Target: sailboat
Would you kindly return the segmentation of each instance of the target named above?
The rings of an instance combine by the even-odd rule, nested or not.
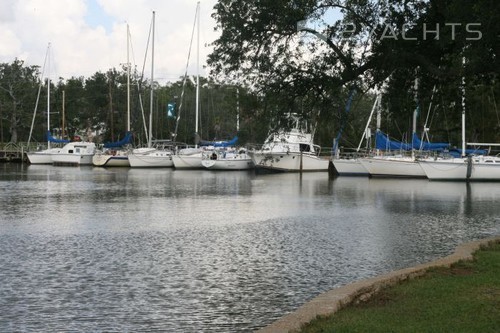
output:
[[[155,21],[155,12],[153,12],[152,25],[152,50],[151,73],[150,111],[149,118],[148,146],[134,149],[128,156],[130,167],[139,167],[143,168],[148,167],[173,167],[171,144],[167,143],[165,146],[164,141],[157,141],[153,148],[152,131],[153,101],[154,91],[154,43]]]
[[[124,137],[117,142],[104,143],[104,149],[96,152],[92,159],[92,163],[94,166],[109,167],[130,167],[128,152],[124,147],[132,142],[133,136],[130,127],[130,77],[131,65],[129,57],[130,43],[130,33],[129,26],[127,23],[127,131]]]
[[[411,143],[406,143],[391,139],[384,133],[380,129],[380,114],[377,118],[377,127],[375,139],[376,153],[374,156],[360,159],[360,162],[372,177],[425,178],[426,174],[417,161],[416,156],[416,152],[431,151],[441,151],[449,147],[449,143],[438,143],[422,142],[416,133],[418,110],[418,105],[413,114],[413,127]],[[416,78],[415,83],[415,91],[417,91],[418,85],[418,81]],[[384,154],[383,152],[392,152],[388,155]],[[425,132],[427,129],[427,123],[424,127]],[[429,107],[430,114],[432,102]]]
[[[313,144],[313,135],[305,129],[305,128],[296,114],[290,114],[289,119],[293,122],[291,130],[285,130],[281,129],[277,132],[272,132],[268,137],[260,149],[253,149],[248,152],[252,159],[257,169],[282,172],[324,171],[328,171],[329,159],[320,157],[320,146]]]
[[[182,148],[176,147],[175,153],[172,157],[173,164],[176,169],[204,169],[202,162],[203,154],[205,150],[202,147],[198,146],[199,132],[198,124],[199,112],[199,86],[200,88],[199,79],[199,59],[200,19],[200,1],[197,4],[195,19],[195,24],[197,27],[197,65],[196,88],[195,134],[195,146]],[[179,121],[179,115],[177,122]]]
[[[367,176],[370,174],[368,172],[361,163],[359,158],[361,146],[365,138],[370,138],[370,132],[369,125],[371,121],[373,114],[376,109],[379,110],[381,98],[379,93],[376,98],[370,114],[364,131],[358,146],[354,154],[345,154],[340,156],[338,149],[338,138],[335,142],[333,151],[334,151],[331,161],[338,175],[343,176]],[[350,107],[350,103],[353,99],[349,99],[347,106]]]
[[[230,141],[213,142],[211,147],[213,148],[203,153],[201,162],[204,167],[210,170],[246,170],[253,169],[255,166],[251,157],[248,153],[246,148],[242,147],[237,147],[236,144],[238,140],[237,135]]]
[[[40,149],[36,151],[32,151],[27,153],[28,160],[32,164],[52,164],[53,162],[52,158],[53,154],[59,153],[61,149],[60,147],[51,147],[51,143],[66,143],[70,141],[68,140],[54,138],[51,134],[50,127],[50,86],[51,84],[50,75],[47,75],[47,129],[46,133],[47,141],[47,149]],[[50,68],[50,43],[49,43],[46,54],[45,63],[47,63],[47,68],[51,69]],[[36,107],[34,112],[33,119],[31,128],[33,128],[36,112]],[[27,142],[29,142],[31,138],[31,130],[30,132],[30,137]],[[38,105],[38,98],[37,103]]]
[[[232,140],[228,141],[210,142],[208,144],[214,146],[213,151],[208,151],[203,154],[202,159],[202,165],[206,168],[212,170],[244,170],[253,169],[255,166],[251,157],[247,152],[247,149],[243,147],[236,147],[238,140],[238,136],[235,136]],[[239,88],[236,89],[237,95],[237,107],[236,132],[239,133]]]
[[[465,118],[466,109],[465,102],[465,79],[462,78],[462,141],[461,157],[454,157],[448,158],[440,156],[417,160],[419,164],[424,171],[428,179],[433,180],[471,181],[500,181],[500,156],[495,156],[475,155],[474,150],[467,150],[466,146],[500,146],[498,143],[467,143],[465,136],[465,127],[466,129]],[[465,57],[462,64],[465,66]]]

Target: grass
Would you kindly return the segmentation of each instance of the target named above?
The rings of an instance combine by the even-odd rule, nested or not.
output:
[[[300,332],[304,333],[335,332],[416,332],[420,333],[429,332],[500,332],[500,242],[496,242],[475,252],[473,261],[461,261],[448,268],[436,268],[430,269],[421,277],[384,289],[365,302],[357,305],[350,305],[332,315],[318,318],[303,326]]]

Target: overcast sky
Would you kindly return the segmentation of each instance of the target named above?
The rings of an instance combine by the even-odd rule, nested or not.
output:
[[[48,43],[51,43],[51,58],[50,75],[52,79],[76,77],[80,76],[89,77],[98,71],[104,72],[113,67],[118,69],[126,62],[127,56],[126,24],[129,24],[134,57],[131,61],[141,72],[145,58],[146,45],[152,18],[152,12],[156,11],[154,76],[160,83],[175,80],[184,74],[196,9],[197,0],[4,0],[0,0],[0,63],[11,63],[17,58],[25,61],[26,65],[43,65]],[[200,21],[200,62],[202,67],[206,62],[206,57],[211,51],[207,44],[212,42],[217,36],[213,29],[216,23],[211,17],[216,0],[201,0],[200,5],[201,12]],[[194,75],[196,71],[196,35],[188,73]],[[150,53],[146,58],[146,77],[150,76],[151,58]],[[200,68],[200,74],[205,75],[204,70]]]

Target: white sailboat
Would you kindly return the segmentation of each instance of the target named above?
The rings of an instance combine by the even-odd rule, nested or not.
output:
[[[369,174],[365,167],[361,164],[360,159],[360,152],[361,146],[365,138],[370,138],[370,130],[369,126],[374,112],[377,108],[379,111],[381,96],[379,93],[376,98],[367,122],[362,136],[358,146],[354,154],[344,154],[341,156],[338,151],[338,149],[334,149],[334,154],[332,157],[331,161],[338,175],[343,176],[368,176]]]
[[[94,166],[107,167],[130,167],[129,158],[129,153],[127,149],[124,149],[124,146],[130,143],[132,139],[132,135],[130,127],[130,76],[131,66],[129,53],[130,47],[130,33],[129,26],[127,23],[127,132],[124,138],[118,142],[105,144],[104,149],[96,152],[92,159],[92,163]]]
[[[177,148],[172,158],[173,164],[176,169],[204,169],[202,162],[204,148],[198,146],[196,141],[195,147]],[[198,123],[199,113],[199,60],[200,19],[200,4],[198,1],[197,5],[195,19],[195,24],[197,27],[197,64],[196,87],[195,133],[195,140],[198,140],[199,136],[199,127]],[[178,117],[177,121],[179,121]]]
[[[171,144],[166,144],[162,141],[157,141],[153,146],[152,133],[152,119],[154,102],[153,104],[154,88],[154,49],[155,27],[155,12],[153,12],[152,25],[152,34],[151,77],[150,106],[148,140],[148,146],[134,149],[128,156],[130,167],[135,168],[166,167],[173,167]]]
[[[202,165],[206,168],[212,170],[246,170],[253,169],[255,166],[251,157],[247,152],[247,149],[242,147],[235,147],[239,138],[236,136],[233,140],[226,142],[222,142],[217,145],[222,147],[214,147],[213,151],[204,153],[202,157]],[[236,123],[236,132],[239,133],[239,88],[236,89],[237,95],[236,112],[237,116]]]
[[[432,180],[472,181],[500,181],[500,156],[494,156],[474,155],[474,152],[470,152],[468,157],[467,154],[466,146],[500,146],[498,143],[467,143],[465,136],[465,115],[466,111],[465,102],[465,80],[463,77],[462,82],[462,143],[461,158],[449,158],[441,157],[421,159],[418,162],[428,178]],[[463,63],[465,67],[465,57]]]
[[[50,127],[50,86],[51,84],[50,75],[47,75],[47,129],[46,133],[47,139],[47,149],[40,149],[35,151],[31,151],[27,153],[28,160],[30,164],[53,164],[52,155],[59,152],[62,149],[59,147],[51,147],[51,142],[54,141],[64,143],[69,142],[66,140],[56,140],[51,136]],[[47,72],[50,72],[50,42],[47,49],[44,67],[45,70],[45,62],[48,68]],[[36,107],[33,117],[31,129],[33,129],[34,122],[36,113]],[[31,130],[30,135],[28,142],[30,142],[31,138]],[[38,105],[38,98],[37,103]]]
[[[57,152],[52,154],[52,163],[55,165],[92,165],[92,159],[96,151],[96,147],[95,143],[91,142],[69,142],[62,148]]]
[[[313,144],[313,135],[304,128],[302,128],[300,120],[296,115],[292,114],[289,119],[293,121],[293,127],[289,130],[280,130],[276,133],[271,133],[260,149],[253,149],[248,151],[257,169],[273,171],[290,172],[317,171],[328,171],[329,159],[320,157],[320,146]]]
[[[255,167],[252,159],[245,149],[243,148],[238,149],[238,148],[231,147],[229,148],[220,149],[205,153],[202,160],[202,165],[206,168],[210,170],[247,170],[252,169]]]
[[[418,106],[413,113],[413,121],[412,138],[411,143],[406,143],[394,141],[380,131],[380,115],[377,116],[377,126],[376,141],[377,151],[374,156],[360,159],[360,162],[372,177],[421,178],[427,178],[426,174],[416,159],[416,152],[426,150],[442,149],[450,145],[442,143],[422,143],[418,138],[416,134],[418,109]],[[399,153],[387,155],[383,155],[382,151],[399,150]],[[418,78],[415,81],[415,91],[418,91]],[[424,134],[428,129],[426,123],[424,126]],[[430,114],[432,102],[429,106],[429,112]],[[416,95],[414,100],[418,102]],[[434,95],[435,89],[432,90]],[[423,148],[425,145],[426,149]]]

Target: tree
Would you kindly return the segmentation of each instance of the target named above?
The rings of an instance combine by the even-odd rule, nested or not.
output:
[[[454,105],[453,110],[441,110],[441,117],[448,113],[447,124],[440,129],[442,133],[454,132],[460,115],[460,81],[465,76],[469,93],[479,84],[498,89],[499,22],[500,3],[490,0],[482,0],[477,2],[444,0],[424,1],[403,1],[391,0],[382,2],[365,0],[271,1],[220,0],[215,7],[214,17],[221,35],[214,43],[214,52],[208,57],[214,76],[233,79],[239,78],[260,95],[273,95],[284,112],[296,110],[299,105],[306,105],[309,113],[320,113],[323,118],[345,103],[347,92],[353,89],[363,92],[386,83],[387,89],[383,100],[386,113],[392,120],[392,132],[405,132],[417,100],[421,108],[429,105],[434,85],[439,92],[436,97],[444,108]],[[417,92],[414,87],[415,77],[421,81]],[[466,66],[462,66],[462,57],[468,58]],[[337,121],[345,121],[338,112]]]
[[[4,63],[0,64],[0,106],[2,122],[7,124],[10,135],[10,142],[17,143],[19,136],[19,131],[30,127],[31,119],[29,116],[35,105],[35,101],[37,89],[40,83],[38,76],[39,74],[37,66],[25,67],[23,61],[17,59],[11,64]]]

